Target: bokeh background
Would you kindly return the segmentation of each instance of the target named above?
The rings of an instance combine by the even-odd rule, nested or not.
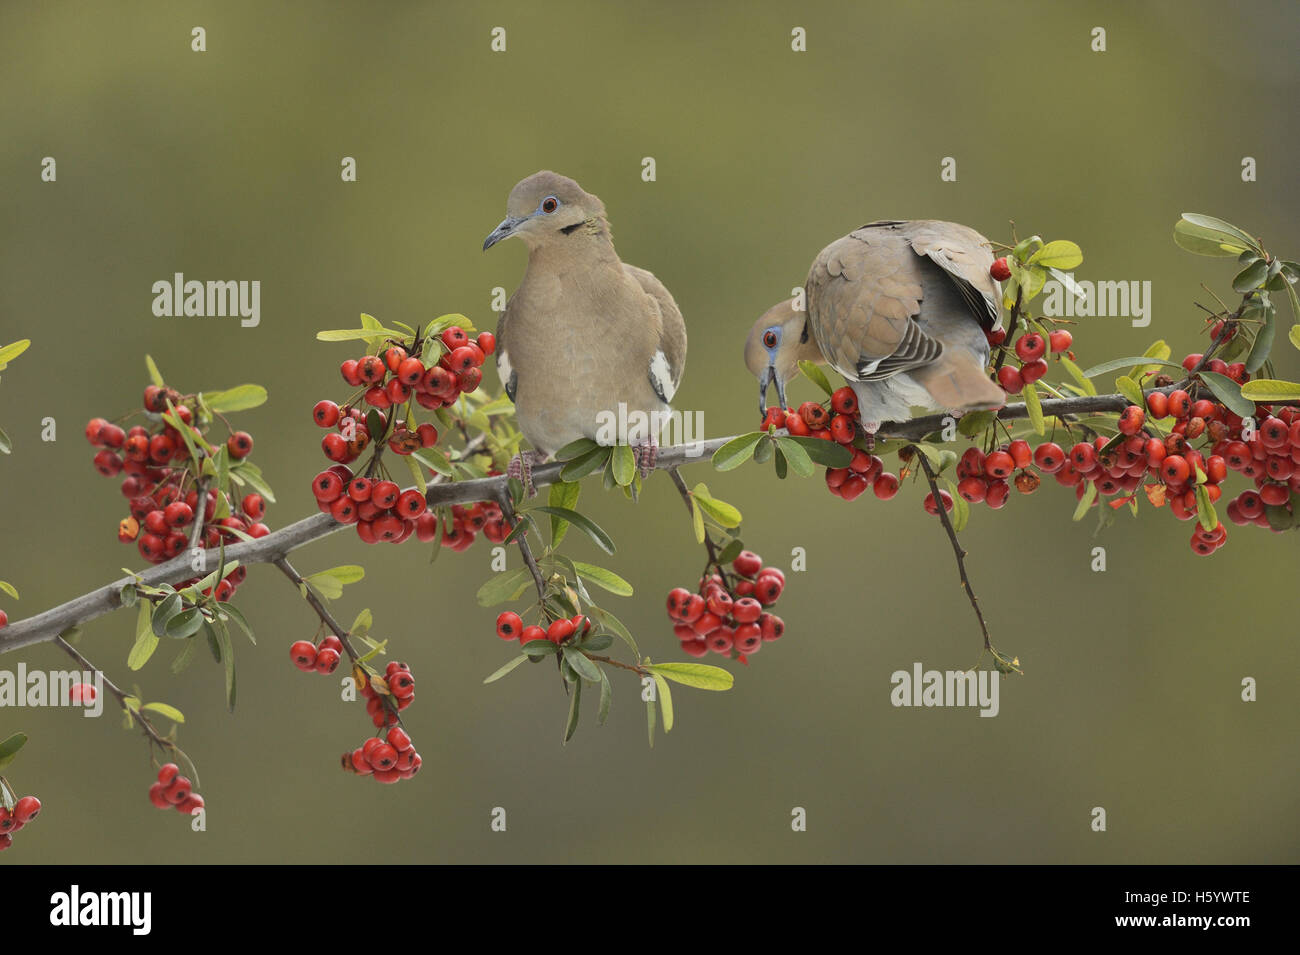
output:
[[[1227,297],[1232,264],[1178,251],[1170,230],[1181,210],[1213,213],[1251,229],[1285,257],[1300,257],[1300,195],[1295,188],[1298,7],[1285,2],[1019,3],[72,3],[0,2],[0,340],[34,339],[0,386],[0,418],[16,446],[0,463],[0,575],[22,589],[14,620],[110,580],[138,556],[114,538],[123,498],[92,470],[82,424],[138,406],[147,351],[183,391],[262,382],[272,399],[241,418],[281,502],[269,511],[273,527],[313,512],[306,485],[322,463],[311,404],[342,391],[336,368],[350,348],[314,342],[315,329],[355,325],[358,312],[413,323],[456,310],[491,328],[490,289],[517,285],[526,256],[518,242],[479,252],[515,181],[542,167],[572,175],[607,202],[620,254],[663,278],[687,317],[691,351],[678,406],[704,409],[711,436],[753,428],[754,389],[739,356],[752,317],[789,293],[822,245],[870,219],[938,217],[965,222],[1000,240],[1019,229],[1082,244],[1081,278],[1153,281],[1152,327],[1102,318],[1076,330],[1084,366],[1168,339],[1178,355],[1199,349],[1201,281]],[[1094,542],[1091,522],[1070,523],[1074,497],[1053,483],[997,513],[977,508],[965,537],[973,578],[999,645],[1020,657],[1026,674],[1004,682],[996,720],[965,710],[892,708],[888,675],[896,669],[969,667],[980,637],[956,578],[948,543],[910,484],[892,503],[834,500],[817,480],[777,482],[766,467],[713,476],[703,463],[689,474],[744,511],[746,543],[782,567],[796,545],[810,556],[781,601],[789,635],[755,658],[725,695],[677,690],[677,728],[650,750],[633,679],[618,680],[610,723],[597,729],[592,707],[571,744],[560,746],[566,702],[550,670],[526,668],[487,688],[480,681],[509,656],[473,595],[489,572],[486,542],[429,566],[426,547],[368,548],[342,533],[295,555],[302,572],[360,560],[369,572],[335,607],[346,620],[365,605],[420,680],[409,723],[426,762],[416,781],[388,788],[340,774],[336,758],[366,734],[365,715],[289,665],[286,645],[314,632],[313,614],[273,570],[256,571],[237,597],[260,639],[239,649],[239,708],[224,712],[220,668],[205,657],[174,679],[167,646],[136,676],[125,670],[134,617],[126,612],[90,624],[80,646],[112,675],[187,712],[180,740],[200,764],[209,831],[149,808],[146,746],[109,717],[94,723],[69,710],[0,711],[0,736],[21,728],[32,737],[8,778],[45,801],[44,818],[6,853],[5,862],[1020,862],[1297,862],[1296,538],[1242,528],[1213,559],[1197,559],[1166,512],[1122,519]],[[669,481],[652,480],[639,507],[589,488],[585,504],[621,545],[607,564],[636,583],[636,597],[609,601],[655,658],[677,658],[661,595],[689,579],[700,557]],[[262,325],[243,330],[234,319],[154,319],[150,284],[178,270],[193,278],[261,280]],[[5,657],[0,665],[63,668],[66,659],[48,645]],[[1300,357],[1279,338],[1279,374],[1295,378]],[[1090,547],[1108,548],[1108,572],[1089,572]],[[359,182],[340,182],[341,157],[357,157]],[[1239,701],[1242,677],[1259,679],[1259,702]],[[942,156],[957,157],[958,182],[939,181]],[[1240,181],[1242,156],[1258,159],[1259,182]],[[57,158],[58,183],[39,181],[43,156]],[[583,537],[569,536],[574,557],[601,557]],[[1091,807],[1107,808],[1108,832],[1089,830]],[[808,809],[808,832],[791,832],[791,807]],[[808,53],[790,52],[792,27],[807,29]],[[508,832],[488,830],[494,806],[507,808]],[[489,51],[494,26],[507,27],[507,53]],[[190,52],[192,27],[207,29],[207,53]],[[45,415],[58,419],[58,441],[39,440]],[[1107,29],[1107,52],[1090,51],[1092,27]],[[658,181],[640,180],[643,156],[656,157]]]

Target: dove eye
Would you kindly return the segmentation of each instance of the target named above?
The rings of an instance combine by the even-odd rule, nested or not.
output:
[[[547,196],[542,202],[540,207],[543,212],[548,214],[552,213],[558,208],[559,202],[557,198],[553,196]]]
[[[778,340],[778,336],[774,330],[769,330],[764,333],[763,342],[766,348],[772,348],[776,346]]]

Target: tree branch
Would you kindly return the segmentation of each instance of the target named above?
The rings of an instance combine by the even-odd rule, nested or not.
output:
[[[975,593],[969,581],[964,561],[967,552],[963,548],[950,521],[947,511],[943,506],[935,475],[924,453],[916,450],[915,454],[927,478],[940,520],[949,538],[955,555],[961,583],[976,614],[983,635],[985,651],[991,649],[990,635]]]
[[[194,576],[188,553],[142,571],[136,576],[124,577],[35,616],[15,622],[0,632],[0,654],[51,640],[71,626],[80,625],[116,610],[121,606],[120,592],[126,585],[139,582],[152,586],[183,581]],[[277,562],[301,546],[347,528],[327,514],[317,513],[255,540],[241,542],[225,548],[226,560],[239,560],[242,565]],[[437,476],[425,486],[429,507],[500,499],[507,486],[508,476],[503,475],[449,483]],[[1044,416],[1121,411],[1130,403],[1123,395],[1115,394],[1041,401]],[[706,459],[735,436],[730,436],[660,449],[654,469],[665,470]],[[942,428],[948,415],[940,413],[897,423],[886,423],[877,433],[877,439],[901,439],[914,441]],[[557,483],[564,462],[552,462],[533,469],[533,483],[537,488]],[[1003,421],[1027,418],[1028,412],[1022,403],[1002,408],[996,416]],[[482,440],[478,437],[462,452],[469,455],[482,447]]]

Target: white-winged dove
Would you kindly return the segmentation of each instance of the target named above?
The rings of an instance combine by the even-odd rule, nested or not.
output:
[[[745,349],[746,364],[760,381],[760,410],[772,382],[784,407],[784,384],[795,374],[799,359],[827,362],[854,388],[865,430],[873,434],[882,422],[908,420],[914,407],[960,413],[1003,406],[1006,393],[985,373],[990,351],[985,331],[1000,328],[1000,287],[988,272],[994,260],[988,239],[968,227],[942,220],[874,221],[827,246],[815,259],[805,284],[806,314],[795,310],[792,299],[768,310],[752,327]]]
[[[511,297],[498,325],[496,355],[498,372],[515,407],[519,428],[543,458],[578,438],[599,439],[603,413],[618,415],[620,402],[628,415],[666,413],[683,374],[687,344],[684,320],[670,293],[652,273],[621,262],[614,248],[603,203],[571,179],[550,171],[540,171],[520,181],[509,194],[506,218],[485,238],[484,251],[508,236],[521,238],[529,248],[528,265],[518,288]],[[645,443],[637,456],[643,467],[651,465],[657,432],[618,436],[631,444]]]

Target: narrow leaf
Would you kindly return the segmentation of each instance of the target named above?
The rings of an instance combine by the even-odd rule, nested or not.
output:
[[[231,413],[259,407],[267,401],[267,391],[263,386],[252,384],[245,384],[226,390],[203,393],[203,399],[213,413]]]
[[[579,483],[574,482],[561,481],[552,485],[549,492],[549,505],[574,510],[579,499],[581,487]],[[559,516],[551,515],[552,548],[557,547],[566,535],[569,527],[569,522]]]
[[[483,680],[484,685],[495,682],[511,672],[525,661],[530,659],[530,655],[526,653],[523,653],[513,658],[504,665]]]
[[[1300,383],[1274,379],[1257,379],[1248,382],[1240,387],[1240,394],[1253,402],[1266,402],[1296,400],[1300,400]],[[1254,414],[1253,407],[1250,414]]]
[[[185,723],[185,718],[182,712],[169,704],[158,702],[144,704],[140,710],[155,712],[171,720],[176,723]]]
[[[759,442],[763,440],[765,432],[754,432],[742,435],[725,444],[714,453],[712,460],[714,468],[719,471],[728,471],[739,467],[751,459]]]
[[[684,663],[663,663],[649,665],[645,668],[653,673],[660,674],[668,679],[678,683],[700,689],[718,691],[730,689],[734,683],[734,676],[728,671],[715,665]]]
[[[794,473],[802,477],[811,477],[815,471],[815,467],[809,455],[802,446],[789,437],[776,437],[777,445],[789,467]]]
[[[832,395],[834,390],[823,371],[816,363],[806,360],[799,360],[798,365],[802,374],[821,389],[828,395]]]
[[[594,683],[600,680],[600,669],[581,650],[573,646],[566,646],[561,649],[565,659],[576,673],[583,679]]]
[[[1243,397],[1242,388],[1236,382],[1224,375],[1212,372],[1203,371],[1199,373],[1201,379],[1224,405],[1235,414],[1241,417],[1252,416],[1255,412],[1254,401]]]
[[[850,449],[833,441],[817,438],[797,436],[789,436],[779,440],[791,442],[802,448],[813,462],[827,467],[836,468],[847,467],[852,458],[852,453]]]
[[[653,674],[657,686],[660,708],[662,712],[664,730],[665,734],[671,731],[674,721],[674,714],[670,687],[666,679],[658,673]]]
[[[573,565],[578,575],[587,580],[618,596],[630,596],[634,593],[632,585],[613,571],[594,565],[578,561],[573,561]]]
[[[533,511],[539,511],[561,517],[569,522],[576,528],[586,534],[606,553],[611,554],[615,553],[615,546],[612,540],[602,528],[584,515],[569,508],[545,505],[532,508]]]
[[[1037,435],[1044,435],[1046,430],[1045,422],[1039,397],[1033,384],[1026,386],[1023,390],[1022,395],[1027,411],[1030,423]]]

